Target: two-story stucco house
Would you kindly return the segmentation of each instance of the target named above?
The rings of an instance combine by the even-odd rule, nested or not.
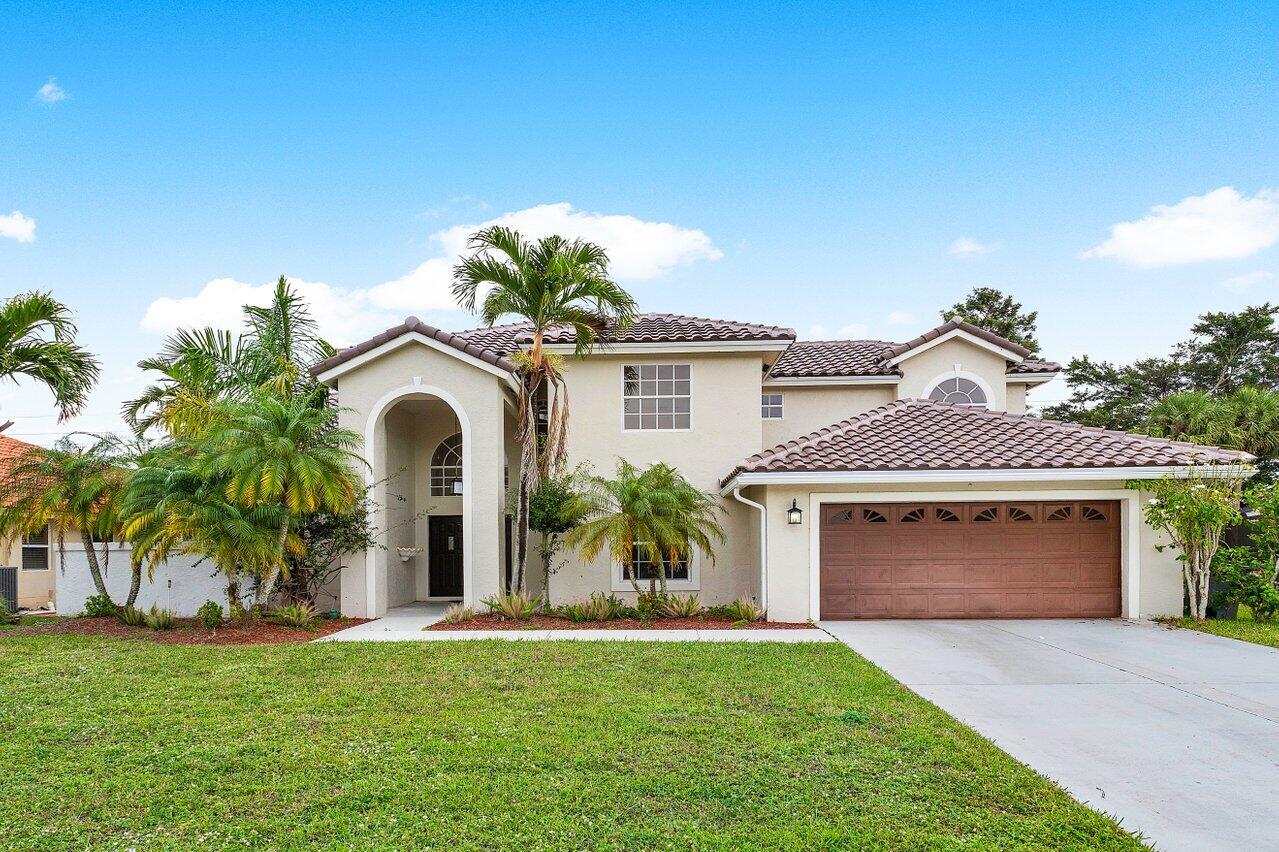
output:
[[[564,370],[571,414],[569,464],[585,462],[607,475],[620,457],[640,465],[659,460],[675,465],[694,485],[721,495],[727,540],[711,559],[696,556],[678,570],[671,589],[698,592],[706,603],[753,596],[778,620],[915,617],[1149,616],[1181,613],[1182,592],[1179,565],[1139,516],[1143,492],[1124,488],[1126,481],[1180,472],[1198,461],[1237,461],[1236,453],[1043,420],[1026,415],[1026,390],[1055,376],[1059,365],[1031,358],[1027,349],[969,324],[951,321],[904,343],[866,340],[799,341],[788,328],[665,314],[646,314],[589,357],[567,360]],[[517,479],[518,449],[514,441],[516,387],[508,355],[530,342],[526,326],[514,324],[450,334],[413,318],[314,367],[316,377],[338,388],[342,424],[362,434],[388,547],[352,557],[341,575],[341,607],[348,615],[371,616],[419,599],[476,602],[499,591],[510,572],[511,531],[505,491]],[[628,595],[622,566],[605,559],[586,565],[571,555],[544,592],[557,604],[601,590]],[[571,352],[571,331],[546,336],[550,349]]]

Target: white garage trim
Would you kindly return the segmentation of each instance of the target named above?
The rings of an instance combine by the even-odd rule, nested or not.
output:
[[[810,617],[814,622],[820,619],[820,585],[821,559],[820,542],[821,506],[828,503],[853,504],[919,502],[955,502],[1062,501],[1093,500],[1119,501],[1121,512],[1121,613],[1124,618],[1139,618],[1139,597],[1141,512],[1138,492],[1130,489],[1063,490],[1054,489],[1007,491],[861,492],[815,493],[809,494],[809,603]]]

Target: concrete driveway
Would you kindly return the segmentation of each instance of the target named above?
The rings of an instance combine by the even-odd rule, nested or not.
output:
[[[1016,758],[1058,782],[1078,799],[1109,814],[1162,849],[1276,848],[1279,837],[1279,650],[1149,623],[1112,620],[1055,621],[892,621],[824,622],[820,625],[914,690],[987,737]]]

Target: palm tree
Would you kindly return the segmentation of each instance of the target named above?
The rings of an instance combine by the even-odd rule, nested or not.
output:
[[[0,304],[0,380],[8,379],[16,382],[20,376],[27,376],[47,386],[54,396],[61,421],[75,415],[83,408],[90,390],[97,380],[100,370],[97,360],[74,342],[77,330],[70,317],[69,309],[46,292],[30,292],[10,297]]]
[[[297,531],[304,517],[319,512],[338,514],[352,510],[363,492],[355,470],[359,438],[352,431],[334,428],[335,411],[315,404],[311,396],[280,397],[264,389],[246,401],[224,400],[213,405],[201,435],[175,441],[136,474],[126,502],[125,536],[133,543],[135,563],[154,566],[175,552],[201,555],[211,559],[228,578],[228,601],[237,612],[241,607],[240,577],[246,573],[254,579],[259,602],[269,596],[279,573],[286,570],[288,556],[298,555],[301,544]]]
[[[614,479],[590,476],[584,491],[577,499],[582,502],[578,511],[586,519],[567,533],[566,542],[577,549],[586,560],[594,560],[606,547],[612,560],[626,566],[627,577],[636,593],[642,592],[634,568],[634,556],[638,554],[658,567],[657,582],[665,595],[667,566],[675,564],[697,551],[713,556],[713,541],[723,541],[725,537],[717,518],[721,509],[714,497],[695,488],[673,467],[660,462],[641,469],[624,460],[619,460]]]
[[[280,534],[284,512],[275,504],[249,509],[225,498],[224,483],[207,479],[194,470],[195,456],[190,447],[170,445],[158,450],[132,477],[122,510],[124,537],[132,544],[132,564],[136,572],[145,564],[151,577],[155,568],[175,554],[197,555],[212,562],[227,579],[227,600],[234,617],[244,612],[240,586],[243,575],[259,577],[279,562]],[[285,548],[293,552],[299,547],[295,535],[285,540]]]
[[[556,360],[543,350],[544,334],[556,327],[572,327],[575,337],[575,356],[587,355],[608,331],[626,328],[637,314],[636,303],[630,295],[610,278],[608,256],[601,246],[551,235],[531,242],[512,229],[496,226],[477,231],[467,243],[472,252],[454,267],[452,293],[462,308],[478,314],[484,324],[491,326],[504,316],[519,316],[530,326],[531,346],[515,357],[521,382],[516,437],[522,446],[517,501],[517,589],[524,590],[528,532],[528,500],[542,478],[561,474],[566,457],[568,417],[567,396]],[[537,411],[541,399],[550,400],[544,435],[539,435]]]
[[[85,550],[88,566],[97,594],[111,599],[103,578],[102,569],[109,558],[109,547],[104,546],[103,565],[99,564],[95,542],[109,542],[121,538],[120,509],[131,463],[128,453],[115,437],[86,435],[92,440],[83,447],[68,436],[58,441],[52,449],[34,448],[13,462],[4,490],[11,496],[0,510],[0,535],[12,537],[54,526],[60,556],[65,556],[65,531],[77,530]],[[134,604],[140,587],[140,577],[135,571],[126,605]]]
[[[1224,442],[1222,446],[1246,451],[1261,459],[1272,459],[1279,454],[1279,392],[1253,387],[1242,387],[1224,400],[1228,418],[1223,431]]]
[[[180,330],[168,338],[159,354],[138,363],[142,369],[159,373],[161,379],[123,406],[123,415],[138,435],[153,427],[160,427],[175,435],[193,435],[203,429],[212,406],[221,399],[246,399],[262,388],[272,389],[277,395],[308,394],[316,387],[306,369],[336,352],[319,334],[317,325],[305,303],[282,275],[278,280],[269,306],[244,306],[245,332],[241,334],[210,328]],[[316,404],[324,405],[324,393],[315,397]]]
[[[1148,415],[1146,431],[1153,436],[1213,445],[1221,440],[1229,414],[1228,408],[1219,397],[1197,391],[1192,391],[1167,395],[1153,406]]]

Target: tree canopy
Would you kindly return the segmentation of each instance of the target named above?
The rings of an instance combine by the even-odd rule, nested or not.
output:
[[[1023,346],[1033,353],[1038,353],[1040,348],[1036,337],[1038,312],[1022,312],[1022,305],[1014,300],[1012,296],[992,287],[977,287],[963,300],[940,312],[945,321],[956,319],[968,322]]]

